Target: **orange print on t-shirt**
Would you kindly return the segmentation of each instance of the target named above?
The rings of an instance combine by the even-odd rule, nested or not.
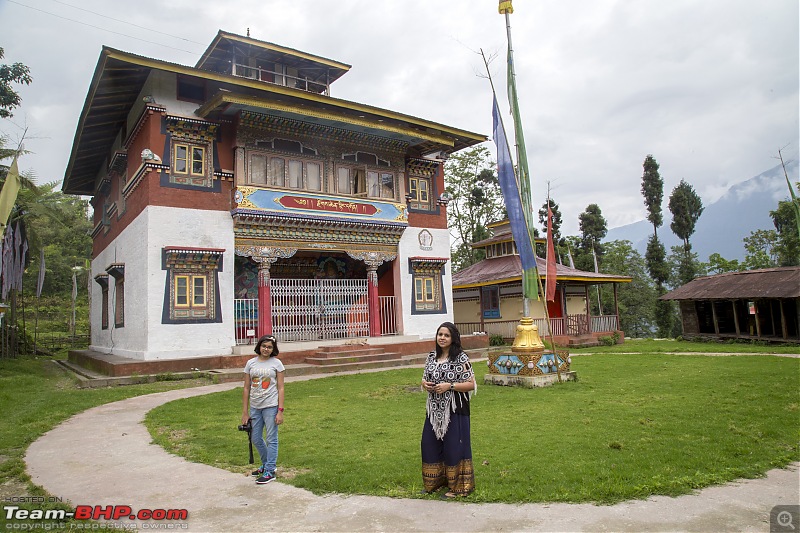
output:
[[[262,389],[266,389],[268,388],[270,383],[270,379],[264,379],[263,381],[262,379],[261,387]]]

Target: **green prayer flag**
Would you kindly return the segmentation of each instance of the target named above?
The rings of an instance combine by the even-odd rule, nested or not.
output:
[[[9,217],[17,198],[18,193],[21,187],[21,182],[18,170],[17,156],[15,156],[8,173],[0,195],[0,226],[4,227],[7,225]]]

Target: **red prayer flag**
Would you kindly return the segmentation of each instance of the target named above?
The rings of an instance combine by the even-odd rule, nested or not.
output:
[[[548,202],[547,244],[547,248],[546,261],[547,265],[546,270],[546,288],[545,292],[547,301],[555,301],[556,285],[557,270],[552,231],[552,213]]]

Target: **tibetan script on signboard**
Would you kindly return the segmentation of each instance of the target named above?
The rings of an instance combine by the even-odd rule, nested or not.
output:
[[[370,216],[374,215],[379,211],[373,204],[333,199],[312,198],[295,196],[282,196],[278,201],[283,207],[291,209],[301,209],[342,213],[356,215],[365,215]]]

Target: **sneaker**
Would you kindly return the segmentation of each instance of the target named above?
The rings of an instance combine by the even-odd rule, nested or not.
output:
[[[264,474],[257,478],[256,480],[256,484],[266,484],[270,482],[274,481],[275,478],[273,474],[269,473],[264,473]]]
[[[264,471],[264,466],[260,467],[256,470],[251,473],[252,476],[259,477],[263,475]]]

